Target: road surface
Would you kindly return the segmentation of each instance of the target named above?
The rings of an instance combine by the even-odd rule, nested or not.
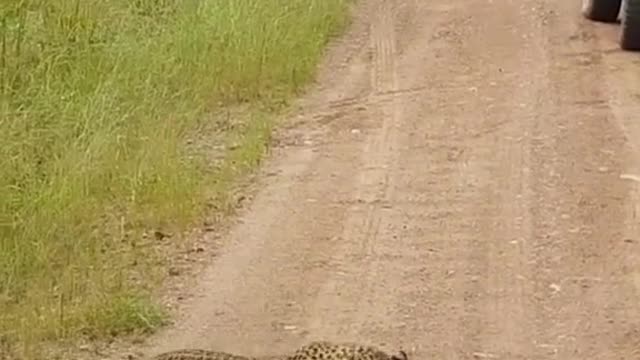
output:
[[[202,274],[191,298],[182,305],[176,325],[157,335],[148,345],[150,354],[182,347],[207,347],[250,355],[269,355],[287,352],[311,340],[359,341],[393,351],[404,348],[412,359],[640,359],[640,56],[618,51],[616,26],[590,23],[579,16],[580,0],[360,0],[354,9],[355,21],[346,35],[331,48],[314,87],[298,106],[295,125],[283,130],[273,154],[258,179],[256,195],[225,238],[221,252]]]

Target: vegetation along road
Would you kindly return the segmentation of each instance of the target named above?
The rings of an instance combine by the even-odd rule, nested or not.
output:
[[[640,58],[617,48],[617,27],[587,21],[580,14],[580,1],[540,0],[460,0],[256,1],[211,1],[197,9],[143,7],[121,19],[109,1],[76,11],[71,5],[49,33],[37,34],[39,14],[56,15],[34,7],[5,16],[6,49],[3,76],[4,108],[12,117],[1,123],[3,140],[1,203],[0,302],[5,342],[16,353],[37,353],[45,342],[86,341],[77,356],[91,359],[104,339],[121,339],[99,350],[118,360],[124,350],[152,354],[184,347],[210,348],[249,355],[280,354],[315,339],[364,342],[391,350],[404,349],[411,359],[640,359],[640,105]],[[252,171],[268,143],[273,145],[269,158],[257,173]],[[142,329],[157,332],[135,346],[130,342]],[[94,25],[96,38],[69,39]],[[31,23],[30,37],[22,36],[16,21]],[[344,29],[321,58],[326,39]],[[18,50],[15,42],[23,38],[32,41]],[[93,19],[111,19],[107,30]],[[288,118],[272,133],[275,118]]]

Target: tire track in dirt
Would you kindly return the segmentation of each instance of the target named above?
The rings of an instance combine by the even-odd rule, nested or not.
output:
[[[380,274],[374,259],[375,243],[385,240],[378,238],[382,214],[381,199],[388,199],[391,188],[389,181],[390,168],[395,161],[395,149],[397,145],[397,134],[402,114],[395,97],[381,103],[375,100],[382,93],[396,92],[398,88],[396,62],[396,41],[393,22],[396,10],[393,2],[385,1],[371,1],[369,18],[370,22],[370,50],[372,55],[370,69],[370,93],[366,103],[367,110],[361,121],[372,123],[373,130],[366,132],[369,140],[365,142],[363,153],[363,167],[358,177],[356,191],[352,200],[357,205],[349,207],[341,239],[344,245],[335,255],[333,266],[341,272],[330,277],[324,292],[320,292],[315,313],[321,313],[310,326],[312,337],[333,339],[337,340],[342,337],[360,337],[363,328],[367,328],[371,318],[371,299],[375,297],[374,286]],[[338,325],[328,326],[327,319]],[[357,287],[353,286],[354,281],[358,281],[361,285]]]
[[[479,126],[470,126],[471,133],[467,141],[473,143],[477,151],[471,151],[460,173],[461,177],[477,177],[478,194],[474,196],[476,204],[466,216],[476,218],[477,237],[469,241],[467,248],[468,269],[478,285],[469,287],[476,293],[467,304],[476,311],[470,323],[476,326],[473,333],[468,334],[474,340],[461,350],[466,357],[506,359],[528,359],[533,351],[531,320],[535,316],[532,300],[532,269],[530,261],[531,211],[531,169],[533,160],[531,150],[531,128],[535,120],[541,89],[544,85],[547,62],[540,45],[537,24],[530,1],[518,2],[502,1],[491,6],[475,3],[472,19],[468,26],[477,30],[470,32],[463,43],[474,44],[462,50],[471,73],[478,73],[484,81],[475,84],[476,109],[484,108]],[[499,17],[503,19],[499,22],[486,22]],[[467,121],[472,122],[471,117],[467,116]]]
[[[396,116],[402,129],[394,164],[386,169],[390,179],[383,208],[376,207],[384,216],[373,222],[376,236],[361,248],[344,248],[339,252],[352,256],[340,263],[351,262],[351,269],[332,295],[319,298],[321,303],[347,306],[360,305],[360,315],[346,314],[340,324],[349,329],[332,335],[327,325],[323,336],[379,339],[400,338],[419,355],[436,356],[446,354],[448,358],[484,354],[485,344],[492,341],[498,352],[521,343],[530,344],[525,333],[513,331],[521,326],[525,311],[523,300],[527,294],[519,285],[523,274],[507,275],[506,270],[522,270],[523,256],[514,256],[510,267],[500,265],[508,258],[504,252],[516,248],[510,242],[476,240],[472,231],[478,231],[490,238],[523,230],[511,223],[511,229],[500,228],[500,219],[512,214],[510,205],[518,194],[515,190],[499,197],[502,184],[513,182],[514,187],[526,186],[517,175],[524,156],[518,152],[517,136],[511,136],[512,144],[500,149],[501,126],[510,122],[488,116],[476,125],[468,115],[460,114],[459,125],[443,122],[434,127],[432,116],[456,115],[456,100],[465,102],[475,109],[494,106],[509,108],[511,103],[499,103],[514,93],[525,102],[538,93],[516,86],[517,82],[508,83],[502,94],[497,83],[481,90],[497,97],[468,102],[469,77],[462,76],[457,83],[447,79],[455,78],[459,69],[449,64],[451,69],[439,67],[438,54],[444,63],[461,55],[466,62],[464,71],[481,71],[485,63],[476,48],[452,47],[451,42],[462,45],[493,37],[511,42],[505,57],[515,58],[509,70],[519,74],[523,68],[539,59],[518,48],[520,38],[500,36],[504,29],[499,25],[487,28],[467,16],[471,13],[481,14],[480,19],[504,14],[504,7],[484,10],[486,3],[452,3],[440,11],[444,20],[423,28],[422,39],[437,31],[446,34],[420,46],[407,46],[399,61],[399,69],[416,69],[422,67],[421,71],[404,72],[403,87],[410,88],[417,83],[430,82],[432,87],[421,99],[401,96],[394,98],[404,110]],[[481,145],[482,155],[473,160],[476,167],[464,169],[466,164],[458,162],[461,148],[474,139]],[[441,152],[431,147],[420,135],[427,133],[435,139],[446,139],[452,129],[460,133],[456,146],[446,142],[440,145],[446,150],[446,161],[442,161]],[[478,176],[486,183],[491,176],[490,167],[499,172],[504,167],[507,171],[499,182],[484,184],[480,192],[461,178]],[[434,208],[421,200],[422,195],[409,189],[421,178],[430,185],[423,191],[439,201]],[[504,44],[485,44],[482,56],[487,56]],[[346,228],[355,230],[345,241],[362,237],[357,223]],[[407,12],[418,19],[425,15],[417,4]],[[521,8],[513,6],[510,20],[519,20]],[[423,173],[419,170],[425,164],[441,171]],[[444,260],[425,266],[423,261],[433,261],[434,252]],[[460,246],[449,247],[442,238],[457,240]],[[517,110],[507,114],[514,117],[525,117],[524,111]],[[503,157],[506,162],[490,161],[493,153]],[[444,216],[457,216],[448,225],[443,223]],[[490,135],[492,146],[487,143],[479,134]],[[496,292],[482,299],[481,294],[487,289]],[[521,291],[502,295],[510,286]],[[438,102],[437,111],[423,105]],[[505,342],[504,337],[517,337],[518,341]],[[461,199],[462,209],[451,205]],[[440,44],[446,52],[433,52]],[[487,327],[495,334],[487,340]],[[424,301],[428,312],[424,312],[419,304]],[[518,133],[520,127],[511,127],[511,132]],[[355,294],[346,296],[351,286]],[[474,34],[472,26],[482,29]],[[332,318],[328,310],[324,318]],[[474,308],[474,317],[467,313]],[[443,311],[437,308],[447,303]],[[476,223],[469,228],[467,221]],[[423,213],[431,213],[426,220]],[[489,205],[478,205],[477,200]],[[409,148],[399,145],[409,143]],[[521,211],[527,211],[521,203]]]
[[[425,264],[412,276],[414,286],[429,290],[406,291],[404,298],[422,299],[426,306],[406,307],[412,314],[407,326],[412,329],[413,343],[419,344],[418,357],[471,358],[518,358],[528,353],[531,347],[530,335],[526,329],[532,306],[527,299],[530,291],[526,281],[529,276],[526,242],[530,228],[527,197],[529,152],[527,138],[541,77],[544,73],[544,56],[533,39],[522,42],[522,35],[534,29],[529,3],[494,2],[492,6],[482,1],[449,2],[448,21],[435,29],[428,45],[434,55],[422,65],[428,69],[418,81],[431,84],[430,96],[421,102],[418,114],[408,126],[413,129],[406,141],[413,150],[406,153],[400,165],[404,170],[401,180],[402,196],[414,200],[414,207],[405,207],[402,218],[409,229],[399,235],[411,239],[413,248],[433,249],[432,253],[424,256],[432,264]],[[531,81],[524,87],[522,79]],[[485,21],[500,18],[499,22]]]
[[[534,253],[537,265],[535,297],[542,316],[538,317],[537,342],[547,350],[539,355],[561,359],[576,359],[592,358],[611,359],[634,358],[640,339],[637,332],[640,317],[637,294],[629,275],[639,270],[639,249],[625,242],[626,234],[636,238],[633,191],[618,177],[637,155],[634,149],[638,143],[620,121],[630,113],[611,105],[617,102],[615,88],[624,85],[604,59],[612,56],[612,44],[600,41],[606,34],[593,32],[596,25],[580,17],[579,4],[540,0],[538,5],[547,25],[544,29],[547,53],[551,63],[548,77],[553,80],[547,87],[545,118],[536,125],[536,132],[545,137],[536,150],[547,161],[537,166],[533,188],[537,193],[540,212],[534,219],[535,237]]]
[[[628,302],[637,302],[640,296],[640,184],[638,176],[640,172],[640,140],[640,124],[636,115],[640,113],[640,78],[637,71],[640,64],[637,53],[619,51],[618,33],[613,34],[606,28],[601,28],[595,24],[583,24],[591,33],[597,33],[600,40],[598,51],[603,54],[602,62],[609,71],[606,81],[610,94],[608,99],[598,99],[597,105],[609,105],[618,123],[627,137],[627,151],[623,154],[629,159],[623,172],[619,177],[630,188],[627,197],[627,205],[625,209],[625,222],[623,239],[625,246],[612,255],[614,261],[620,264],[622,270],[619,282],[620,286],[625,289],[624,296]],[[640,310],[636,308],[625,307],[623,302],[616,311],[625,313],[626,321],[617,325],[612,347],[625,358],[632,359],[640,359]]]

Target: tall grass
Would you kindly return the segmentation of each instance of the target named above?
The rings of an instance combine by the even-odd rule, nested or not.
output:
[[[327,39],[345,23],[346,0],[6,0],[0,2],[0,337],[21,345],[75,338],[81,335],[99,337],[153,328],[162,323],[163,313],[144,292],[153,279],[141,275],[153,252],[153,244],[140,236],[142,230],[158,227],[183,228],[203,213],[205,203],[222,199],[229,183],[242,167],[250,167],[260,158],[271,125],[269,113],[249,111],[248,120],[230,127],[206,115],[224,107],[247,104],[249,109],[270,109],[289,99],[311,78]],[[190,153],[186,145],[199,130],[214,127],[218,135],[207,141],[233,141],[238,145],[213,167],[204,152]]]

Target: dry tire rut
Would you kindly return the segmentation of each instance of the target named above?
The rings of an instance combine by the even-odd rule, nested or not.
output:
[[[360,0],[355,9],[355,21],[349,33],[333,47],[322,69],[317,87],[301,102],[298,126],[285,131],[281,142],[259,181],[259,191],[228,236],[224,250],[199,279],[194,297],[182,306],[177,324],[154,338],[148,346],[149,354],[182,347],[207,347],[250,355],[279,354],[314,339],[364,342],[392,350],[403,347],[413,359],[640,359],[640,239],[638,235],[638,184],[621,175],[640,168],[640,131],[631,120],[638,110],[628,93],[639,91],[619,55],[608,51],[607,33],[579,17],[579,1],[541,0]]]

